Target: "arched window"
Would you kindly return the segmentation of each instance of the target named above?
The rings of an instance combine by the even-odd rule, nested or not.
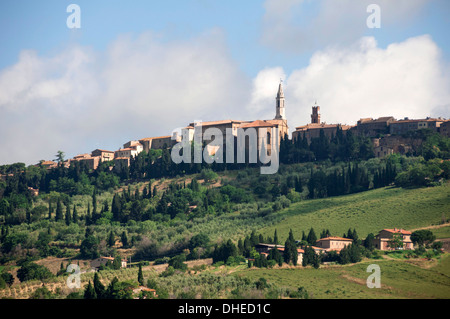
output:
[[[267,143],[268,145],[271,144],[271,133],[269,132],[267,132]]]

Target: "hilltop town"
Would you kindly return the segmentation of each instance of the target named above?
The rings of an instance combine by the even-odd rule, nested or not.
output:
[[[294,143],[299,139],[305,139],[310,143],[312,139],[320,137],[321,132],[329,139],[336,135],[339,130],[344,134],[350,132],[355,135],[367,137],[371,139],[374,156],[378,158],[383,158],[395,153],[403,155],[407,154],[422,141],[406,134],[423,129],[427,129],[450,138],[450,120],[439,118],[409,119],[410,118],[396,119],[390,115],[378,118],[362,118],[358,120],[356,125],[326,123],[321,121],[320,106],[316,105],[312,106],[311,121],[307,124],[296,127],[289,138],[289,128],[285,108],[285,100],[282,83],[280,83],[276,94],[275,115],[274,119],[248,121],[231,119],[203,122],[201,124],[202,136],[206,129],[213,128],[220,130],[225,135],[226,130],[230,129],[236,138],[238,129],[256,128],[259,135],[262,130],[267,133],[266,144],[270,145],[274,143],[274,136],[270,136],[272,128],[278,131],[279,140],[285,138]],[[65,159],[62,164],[67,167],[76,162],[85,162],[90,169],[95,170],[101,162],[111,162],[115,170],[119,172],[124,166],[129,166],[131,158],[136,157],[139,153],[170,148],[181,141],[183,136],[187,136],[191,143],[194,137],[196,123],[191,122],[180,131],[174,132],[170,135],[154,137],[147,137],[126,142],[122,148],[114,151],[110,150],[98,149],[91,152],[77,155],[70,159]],[[58,166],[57,162],[50,160],[43,160],[37,165],[51,169]],[[217,152],[217,148],[209,150],[213,154]],[[201,139],[207,143],[211,140]]]

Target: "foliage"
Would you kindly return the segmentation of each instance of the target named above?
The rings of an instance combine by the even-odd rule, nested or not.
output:
[[[50,278],[54,276],[46,267],[32,262],[26,262],[18,269],[17,274],[17,276],[21,282],[32,280],[42,280]]]

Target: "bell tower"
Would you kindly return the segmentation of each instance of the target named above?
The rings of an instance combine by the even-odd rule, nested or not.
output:
[[[283,89],[282,85],[282,81],[280,81],[279,87],[276,99],[276,115],[275,119],[281,119],[285,120],[286,119],[285,112],[285,101]]]
[[[316,105],[312,107],[311,122],[313,124],[320,124],[320,106],[317,106],[317,102],[316,101]]]

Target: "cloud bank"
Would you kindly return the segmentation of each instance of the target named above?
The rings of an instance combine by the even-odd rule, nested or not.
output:
[[[310,121],[311,107],[317,101],[321,107],[322,121],[329,123],[338,123],[355,124],[360,118],[369,117],[393,116],[398,119],[406,117],[413,118],[421,118],[432,116],[450,117],[450,74],[448,66],[441,59],[441,52],[431,38],[426,35],[408,39],[402,42],[389,45],[386,49],[379,48],[373,37],[365,37],[350,46],[329,48],[316,52],[311,58],[308,66],[295,70],[287,76],[285,86],[286,112],[291,129],[306,124]],[[264,87],[276,86],[275,79],[284,72],[279,68],[261,70],[254,82]],[[273,104],[273,98],[259,94],[260,98],[256,99],[266,108]],[[260,84],[264,80],[272,83]]]
[[[0,164],[16,162],[35,163],[42,159],[52,159],[58,150],[64,151],[68,157],[89,152],[96,148],[115,150],[127,141],[152,136],[169,135],[173,129],[186,125],[196,119],[207,120],[232,117],[246,103],[245,99],[250,83],[229,56],[221,30],[212,30],[190,41],[164,42],[158,34],[145,33],[138,36],[122,35],[104,52],[94,52],[88,48],[78,46],[70,47],[52,57],[41,57],[34,51],[23,51],[15,65],[0,71]]]
[[[196,120],[240,119],[245,120],[274,118],[275,112],[275,98],[280,78],[284,80],[284,91],[286,99],[286,113],[291,129],[309,122],[311,107],[316,100],[321,107],[322,120],[331,123],[355,124],[358,118],[388,116],[418,118],[429,116],[450,117],[450,74],[448,66],[441,60],[441,51],[430,36],[426,35],[410,38],[381,49],[373,37],[364,37],[350,45],[329,47],[315,52],[307,65],[287,74],[282,67],[264,68],[253,78],[249,78],[231,57],[222,30],[215,29],[187,41],[163,41],[160,35],[149,32],[138,36],[124,35],[119,37],[103,52],[96,52],[87,47],[76,46],[70,47],[50,57],[43,57],[32,51],[23,51],[14,65],[0,71],[0,164],[19,162],[34,164],[43,159],[53,159],[58,150],[62,150],[70,157],[99,148],[115,150],[127,141],[151,136],[168,135],[173,130]]]
[[[337,44],[343,45],[350,44],[368,32],[367,21],[372,12],[367,12],[368,5],[375,3],[380,7],[381,27],[386,28],[395,25],[404,27],[417,16],[428,0],[379,0],[375,2],[371,0],[276,0],[268,0],[264,3],[265,13],[262,22],[261,42],[270,49],[281,52],[295,54],[312,51]]]

